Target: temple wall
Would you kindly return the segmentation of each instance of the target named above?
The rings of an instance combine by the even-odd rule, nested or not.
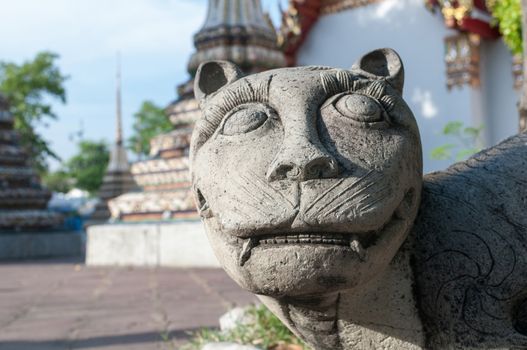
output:
[[[219,264],[208,242],[203,224],[198,220],[180,221],[156,221],[140,223],[129,223],[98,225],[90,226],[87,231],[86,264],[90,266],[120,266],[175,267],[185,268],[190,267],[199,267],[218,268]]]
[[[482,91],[484,107],[484,113],[485,135],[489,144],[493,145],[497,143],[517,132],[519,120],[517,109],[517,103],[519,99],[519,92],[513,89],[513,77],[511,72],[512,58],[508,48],[500,41],[494,41],[492,42],[485,42],[482,47],[482,66],[485,67],[482,73]]]
[[[475,91],[468,87],[447,90],[444,57],[444,38],[455,33],[445,27],[440,16],[431,14],[425,7],[422,0],[387,0],[379,3],[320,17],[298,54],[298,65],[325,65],[348,68],[362,55],[376,48],[391,47],[398,51],[404,61],[406,69],[406,79],[404,97],[414,112],[421,131],[424,153],[425,172],[443,169],[453,162],[432,160],[429,155],[433,148],[451,142],[439,133],[448,121],[460,120],[469,125],[481,121],[486,125],[487,145],[495,143],[507,135],[511,135],[516,131],[517,115],[515,108],[516,98],[512,88],[511,59],[504,45],[498,42],[484,45],[482,55],[488,54],[492,63],[482,77],[484,81],[492,81],[492,92],[484,88]],[[507,115],[507,122],[496,119]],[[512,125],[509,119],[514,119]]]

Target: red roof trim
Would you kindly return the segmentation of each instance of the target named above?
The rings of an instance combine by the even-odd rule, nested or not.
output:
[[[459,28],[461,31],[465,31],[476,34],[480,35],[483,39],[487,39],[491,40],[499,38],[500,34],[497,28],[491,27],[488,23],[478,19],[470,18],[464,18],[459,24]]]
[[[287,44],[284,50],[288,67],[296,65],[297,53],[307,37],[308,34],[320,16],[322,0],[290,0],[290,6],[296,10],[298,14],[299,25],[301,31],[300,36],[295,38],[292,33],[288,38],[285,38]]]

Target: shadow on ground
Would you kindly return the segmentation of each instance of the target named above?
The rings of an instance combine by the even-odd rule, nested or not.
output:
[[[166,349],[176,349],[171,345],[174,343],[181,344],[190,338],[190,334],[197,331],[199,329],[191,329],[187,330],[179,330],[170,332],[165,339],[173,340],[169,342],[164,340],[160,333],[154,332],[94,337],[86,339],[72,340],[29,341],[0,341],[0,350],[54,350],[87,349],[105,348],[115,346],[136,345],[150,343],[166,343]]]

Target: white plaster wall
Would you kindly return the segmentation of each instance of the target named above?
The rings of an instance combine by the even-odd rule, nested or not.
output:
[[[488,102],[478,107],[485,109],[489,104],[494,108],[489,114],[496,114],[501,104],[511,104],[509,94],[512,84],[509,61],[503,60],[507,53],[505,47],[490,47],[486,49],[501,63],[493,64],[487,79],[500,82],[496,84],[502,89],[499,93],[499,104],[494,102],[490,93],[484,94],[467,87],[457,88],[450,91],[446,88],[446,79],[444,57],[444,37],[456,33],[446,28],[439,14],[434,15],[425,8],[422,0],[386,0],[379,3],[334,14],[322,16],[313,28],[298,55],[298,65],[324,65],[348,68],[361,56],[374,49],[384,47],[394,48],[402,57],[406,68],[406,77],[404,97],[414,113],[420,128],[423,145],[423,155],[426,172],[443,169],[453,161],[432,161],[429,154],[434,147],[450,142],[439,133],[448,121],[459,120],[471,125],[474,119],[483,118],[474,115],[478,108],[473,107],[483,100]],[[494,141],[511,132],[508,124],[495,125],[493,120],[490,140]],[[500,79],[503,69],[509,69],[507,79]],[[508,109],[502,113],[512,114]]]
[[[494,41],[492,42],[484,42],[482,46],[482,67],[486,67],[482,72],[482,92],[484,108],[484,114],[485,136],[489,144],[493,145],[518,132],[519,118],[517,108],[517,103],[519,99],[519,92],[514,90],[513,85],[514,84],[512,72],[512,57],[509,50],[502,41]]]
[[[176,222],[157,222],[138,224],[112,224],[89,226],[87,234],[86,261],[87,266],[110,266],[177,267],[181,268],[194,267],[208,267],[216,268],[220,266],[208,242],[203,224],[199,221],[180,221]]]

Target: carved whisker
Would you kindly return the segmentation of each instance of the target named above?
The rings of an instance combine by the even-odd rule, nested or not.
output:
[[[386,187],[381,188],[377,193],[369,195],[367,195],[364,199],[362,203],[359,203],[359,212],[366,212],[373,208],[373,207],[379,203],[383,202],[386,198],[390,196],[391,194],[390,188],[388,186],[384,186]]]
[[[269,212],[263,210],[260,204],[258,203],[251,203],[250,201],[244,200],[239,196],[235,195],[233,195],[235,201],[241,204],[243,204],[243,206],[237,206],[236,209],[235,213],[241,213],[246,216],[252,217],[254,214],[254,212],[256,212],[265,217],[269,215]],[[243,212],[249,209],[247,208],[251,208],[255,211],[250,211],[247,213]]]
[[[235,180],[235,185],[242,190],[245,195],[246,200],[242,200],[238,195],[234,194],[236,201],[251,207],[263,215],[268,216],[272,214],[273,209],[274,209],[272,205],[268,205],[262,206],[261,199],[256,196],[257,192],[252,191],[248,189],[245,185]]]
[[[278,202],[281,202],[277,199],[280,198],[284,200],[291,208],[295,208],[298,204],[291,202],[291,200],[286,197],[281,191],[276,190],[273,186],[269,186],[265,181],[254,173],[255,172],[249,171],[250,175],[258,182],[259,186],[259,187],[262,191],[266,191],[266,194],[274,200]],[[270,189],[273,192],[274,196],[269,193],[266,189]]]
[[[342,184],[345,180],[344,178],[342,179],[341,179],[327,189],[312,202],[305,210],[306,214],[307,213],[314,208],[313,207],[319,203],[322,199],[331,193],[334,189]]]
[[[386,186],[373,193],[361,197],[359,192],[356,196],[343,202],[339,207],[340,213],[344,213],[348,210],[353,209],[353,216],[359,216],[367,210],[362,206],[366,205],[368,207],[372,206],[386,199],[389,194],[389,188]]]
[[[375,182],[370,182],[365,186],[361,188],[360,188],[349,197],[348,197],[332,208],[319,215],[319,217],[329,215],[340,209],[341,207],[354,200],[372,187],[375,186]]]
[[[267,191],[266,188],[268,186],[261,186],[260,184],[256,184],[253,180],[253,179],[248,178],[246,175],[240,174],[240,178],[245,181],[246,184],[253,188],[253,190],[261,191],[261,192],[266,198],[272,202],[276,202],[276,198]],[[254,177],[254,181],[255,179],[257,182],[258,177]],[[251,192],[249,189],[246,190],[249,192]],[[259,193],[257,192],[252,192],[254,194],[255,193]]]
[[[316,216],[321,210],[325,209],[331,204],[337,200],[341,198],[348,192],[358,186],[364,181],[368,178],[371,177],[369,176],[375,172],[371,169],[368,173],[356,180],[352,183],[336,194],[328,201],[323,203],[323,205],[314,216]],[[343,181],[337,184],[339,185],[344,182]],[[311,210],[315,205],[314,203],[312,207]],[[337,185],[335,188],[338,187]]]

